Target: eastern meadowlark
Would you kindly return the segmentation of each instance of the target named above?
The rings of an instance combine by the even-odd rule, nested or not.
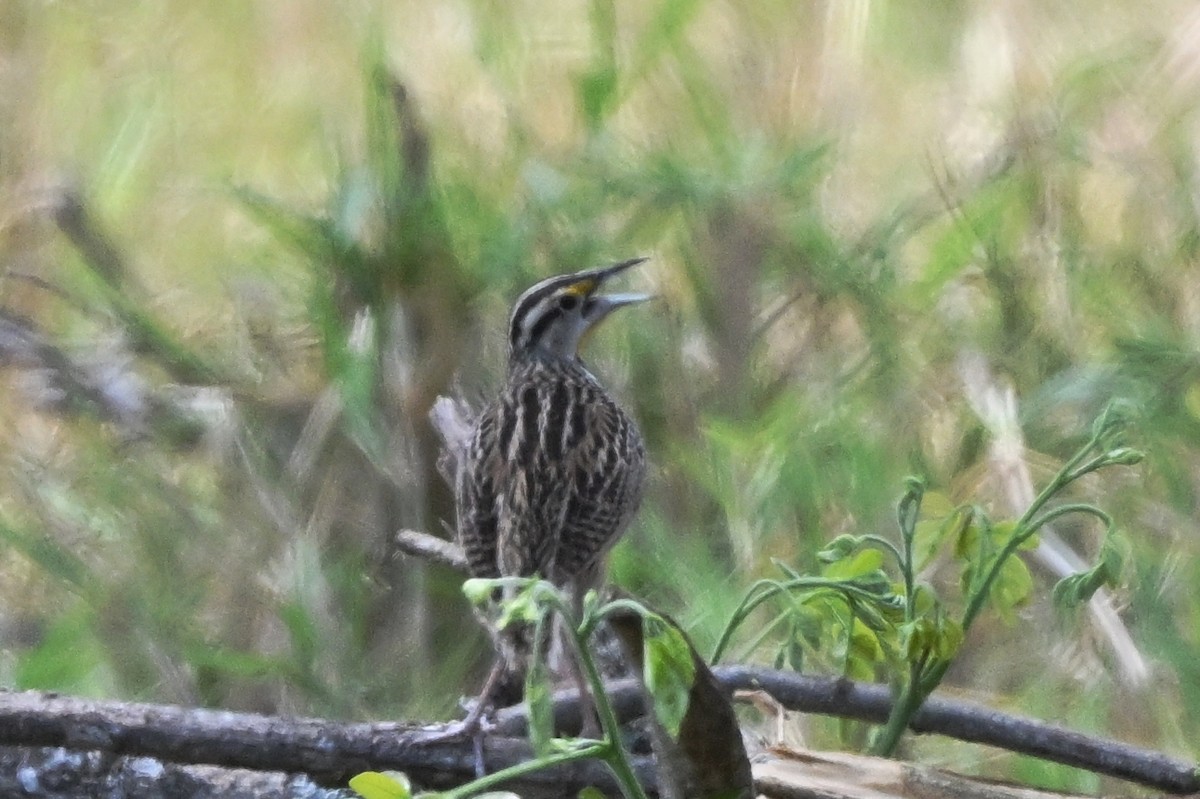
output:
[[[549,278],[528,289],[517,299],[509,318],[508,374],[500,393],[476,419],[465,447],[455,456],[454,480],[459,539],[473,577],[538,576],[569,592],[577,610],[586,591],[600,583],[605,555],[626,529],[640,502],[645,469],[644,443],[636,425],[588,370],[577,354],[582,337],[615,310],[651,298],[646,294],[600,294],[605,282],[646,259],[635,258],[608,267]],[[477,704],[457,731],[478,732],[489,700],[518,700],[527,657],[534,654],[525,629],[517,628],[498,633],[495,640],[500,657],[489,675]],[[584,731],[596,728],[594,714],[585,715]],[[583,692],[583,677],[576,667],[573,675]],[[477,770],[482,774],[482,759],[477,757]]]

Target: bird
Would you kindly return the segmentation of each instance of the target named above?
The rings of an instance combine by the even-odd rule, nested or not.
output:
[[[606,554],[627,529],[641,501],[646,470],[645,446],[637,425],[581,360],[578,349],[585,336],[616,310],[651,299],[651,294],[601,293],[607,282],[647,259],[633,258],[610,266],[546,278],[521,293],[508,318],[508,373],[498,394],[477,417],[465,447],[455,486],[458,535],[472,578],[539,577],[566,591],[578,606],[587,590],[599,586]],[[520,671],[520,665],[509,662],[509,669]]]

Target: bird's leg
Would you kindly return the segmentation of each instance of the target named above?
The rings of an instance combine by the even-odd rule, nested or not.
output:
[[[486,680],[475,705],[468,713],[467,717],[462,721],[464,735],[468,735],[472,738],[475,761],[475,773],[477,778],[482,778],[486,772],[486,767],[484,762],[483,741],[486,730],[484,728],[484,718],[493,695],[500,681],[506,670],[506,665],[502,657],[498,657],[493,666]]]
[[[499,656],[493,666],[476,701],[462,720],[450,723],[430,738],[426,738],[424,742],[430,743],[471,737],[475,758],[475,772],[478,779],[486,774],[483,749],[484,737],[488,731],[486,715],[493,697],[507,669],[504,659]]]
[[[498,656],[474,705],[469,711],[466,717],[460,722],[465,732],[473,733],[480,730],[483,726],[483,720],[502,677],[505,673],[506,667],[504,659]]]
[[[554,644],[560,651],[557,657],[551,656],[552,661],[557,660],[565,669],[578,692],[578,710],[580,722],[579,737],[586,739],[600,739],[603,732],[598,717],[598,712],[580,659],[585,654],[566,643],[572,632],[568,629],[570,622],[559,616]],[[577,619],[581,613],[582,598],[577,595],[574,600]],[[580,646],[587,647],[589,642],[581,641]],[[559,675],[563,673],[560,667]]]

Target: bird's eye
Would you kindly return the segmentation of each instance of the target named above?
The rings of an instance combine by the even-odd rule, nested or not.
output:
[[[560,297],[558,301],[558,305],[561,310],[568,311],[574,310],[579,305],[579,299],[576,295],[568,294]]]

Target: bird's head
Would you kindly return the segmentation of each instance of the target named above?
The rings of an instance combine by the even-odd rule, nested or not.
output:
[[[532,354],[541,354],[569,359],[576,357],[580,342],[584,335],[617,308],[650,300],[652,295],[638,293],[608,294],[598,293],[607,280],[642,262],[647,258],[635,258],[607,267],[548,278],[527,289],[515,303],[509,321],[509,358]]]

